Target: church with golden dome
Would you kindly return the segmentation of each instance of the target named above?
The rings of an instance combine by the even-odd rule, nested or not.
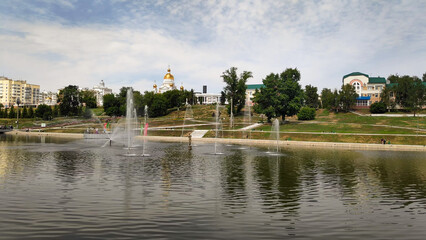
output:
[[[164,77],[162,85],[158,86],[155,84],[154,83],[153,89],[155,93],[163,93],[168,91],[177,89],[175,84],[174,81],[174,77],[171,73],[171,71],[170,66],[167,71],[167,73]]]

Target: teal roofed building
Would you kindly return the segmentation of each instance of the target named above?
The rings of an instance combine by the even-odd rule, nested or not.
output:
[[[261,89],[259,88],[264,87],[264,84],[246,84],[247,87],[246,92],[246,102],[252,106],[253,105],[253,101],[254,94],[256,90],[257,89]]]
[[[383,89],[386,87],[387,81],[384,77],[371,77],[367,74],[360,72],[353,72],[343,76],[342,81],[343,84],[349,84],[355,87],[355,91],[357,92],[358,96],[356,106],[356,108],[368,108],[373,103],[380,101],[380,95]]]

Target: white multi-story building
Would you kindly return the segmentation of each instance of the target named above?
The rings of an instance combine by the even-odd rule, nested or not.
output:
[[[40,98],[39,103],[41,104],[45,104],[51,106],[56,105],[57,103],[57,93],[49,91],[44,91],[40,93]]]
[[[40,87],[41,86],[27,83],[25,80],[14,80],[4,77],[0,77],[0,103],[5,107],[10,107],[16,105],[19,100],[21,106],[35,106],[39,104],[40,92]]]
[[[97,104],[99,106],[103,106],[103,96],[107,94],[111,94],[112,93],[112,89],[105,87],[105,84],[103,80],[102,79],[98,86],[94,86],[93,89],[93,90],[95,93]]]
[[[202,104],[206,105],[211,104],[215,104],[219,102],[220,102],[220,100],[221,94],[209,93],[201,93],[197,92],[199,93],[195,93],[195,95],[199,103]]]

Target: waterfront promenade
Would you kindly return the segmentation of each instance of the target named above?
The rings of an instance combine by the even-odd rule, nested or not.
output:
[[[327,142],[299,141],[284,141],[282,140],[277,142],[281,149],[286,148],[312,148],[335,149],[362,150],[372,150],[395,151],[422,151],[426,152],[426,145],[408,145],[386,144],[377,144],[355,143]],[[191,141],[195,143],[210,143],[233,144],[253,146],[260,146],[264,147],[271,146],[276,146],[277,140],[243,139],[219,138],[196,138]],[[32,136],[44,136],[64,138],[84,139],[84,134],[72,133],[61,133],[39,132],[33,132],[13,131],[5,134],[13,135]],[[187,142],[189,138],[185,137],[152,136],[146,136],[146,140],[150,141],[179,142]],[[136,136],[135,139],[142,140],[144,136]]]

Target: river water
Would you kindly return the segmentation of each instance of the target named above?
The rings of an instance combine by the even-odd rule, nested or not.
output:
[[[268,149],[256,148],[243,149],[219,145],[218,150],[224,155],[210,155],[215,150],[213,145],[198,145],[189,151],[185,144],[148,142],[146,152],[150,153],[151,157],[124,157],[125,150],[119,145],[100,147],[105,143],[98,140],[63,140],[45,137],[18,137],[1,135],[0,140],[0,239],[108,239],[112,238],[129,239],[359,239],[423,239],[426,235],[426,158],[424,152],[398,152],[297,149],[282,149],[282,156],[270,156],[264,153]],[[134,153],[142,153],[142,149],[134,149]]]

